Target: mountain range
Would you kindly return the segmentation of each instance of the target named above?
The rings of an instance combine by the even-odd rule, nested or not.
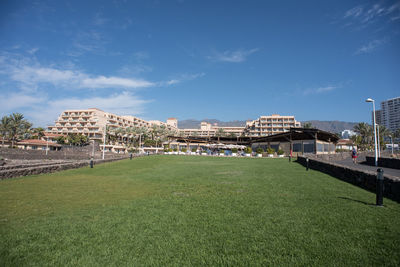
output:
[[[322,130],[334,133],[338,133],[346,129],[352,130],[357,123],[355,122],[333,121],[327,121],[312,120],[306,121],[301,122],[302,126],[305,123],[311,123],[312,127]],[[245,126],[247,121],[234,120],[236,121],[228,121],[226,122],[215,119],[207,119],[199,120],[190,119],[186,120],[178,121],[178,127],[181,129],[189,128],[194,129],[200,129],[200,123],[203,121],[213,124],[218,124],[216,125],[224,127],[231,126]]]

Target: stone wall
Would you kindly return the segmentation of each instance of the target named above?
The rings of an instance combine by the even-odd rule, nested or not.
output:
[[[317,154],[319,155],[311,154],[304,154],[303,156],[310,158],[317,159],[325,161],[338,161],[346,159],[351,158],[351,152],[337,152],[339,153],[325,154]],[[365,152],[359,152],[358,154],[359,160],[361,157],[361,161],[364,160],[365,157],[367,153]]]
[[[46,151],[42,150],[26,150],[14,148],[0,148],[0,157],[7,159],[33,160],[41,159],[48,160],[87,160],[92,157],[93,149],[92,145],[81,147],[65,146],[59,151],[48,151],[48,154],[46,156]],[[106,152],[106,158],[118,158],[125,157],[129,154],[117,154],[109,152]],[[95,147],[94,159],[99,159],[102,157],[102,153],[98,149],[98,143]]]
[[[309,168],[323,172],[333,176],[339,179],[368,190],[375,193],[376,191],[376,173],[368,171],[361,171],[350,167],[337,164],[330,162],[324,161],[319,159],[315,159],[309,158]],[[400,202],[400,179],[386,174],[384,174],[384,196],[393,200]],[[302,156],[297,157],[297,162],[306,167],[306,157]]]
[[[16,177],[32,175],[48,173],[55,172],[63,170],[78,168],[89,166],[90,163],[89,159],[84,161],[69,161],[71,162],[63,161],[54,161],[44,162],[41,164],[36,163],[32,164],[27,163],[29,164],[11,165],[7,166],[7,165],[0,167],[0,179],[4,179]],[[107,159],[103,160],[99,159],[94,161],[94,165],[123,159],[125,158],[113,158],[111,159]]]
[[[400,169],[400,159],[396,158],[381,157],[379,158],[378,159],[378,166],[381,167],[385,167],[395,169]],[[375,166],[375,157],[373,156],[367,156],[366,159],[366,163],[371,166]]]

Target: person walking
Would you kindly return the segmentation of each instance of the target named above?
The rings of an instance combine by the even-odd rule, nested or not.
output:
[[[352,151],[352,155],[353,163],[356,164],[357,162],[357,151],[355,147],[353,147]]]

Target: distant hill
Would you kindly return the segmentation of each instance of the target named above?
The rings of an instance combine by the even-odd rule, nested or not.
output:
[[[351,131],[357,123],[355,122],[331,121],[325,121],[311,120],[309,121],[300,122],[304,125],[304,123],[311,123],[313,127],[317,128],[321,130],[328,131],[333,133],[337,133],[349,128]],[[199,129],[202,121],[205,121],[212,124],[216,123],[220,126],[224,127],[231,126],[245,126],[247,121],[242,121],[238,120],[225,122],[215,119],[210,119],[198,120],[190,119],[188,120],[178,121],[178,127],[181,129],[190,128],[195,129]]]
[[[306,121],[302,122],[301,121],[302,125],[307,122],[312,124],[312,127],[318,128],[318,129],[334,133],[338,133],[343,131],[347,129],[352,130],[357,123],[355,122],[332,121],[324,121],[312,120],[310,121]]]

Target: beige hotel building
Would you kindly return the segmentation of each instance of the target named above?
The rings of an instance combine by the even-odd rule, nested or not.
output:
[[[254,137],[261,136],[266,136],[286,132],[295,127],[301,127],[301,123],[296,121],[294,116],[283,116],[276,114],[269,116],[262,116],[255,120],[246,122],[245,133],[246,136],[250,136]]]
[[[91,108],[84,110],[65,110],[59,117],[53,126],[48,126],[48,132],[56,134],[71,134],[73,133],[85,135],[92,140],[103,141],[106,124],[108,126],[110,131],[120,128],[138,127],[151,128],[153,125],[164,126],[171,130],[177,130],[177,128],[174,120],[170,121],[169,120],[165,123],[160,121],[148,121],[132,116],[121,116],[106,112],[96,108]]]

